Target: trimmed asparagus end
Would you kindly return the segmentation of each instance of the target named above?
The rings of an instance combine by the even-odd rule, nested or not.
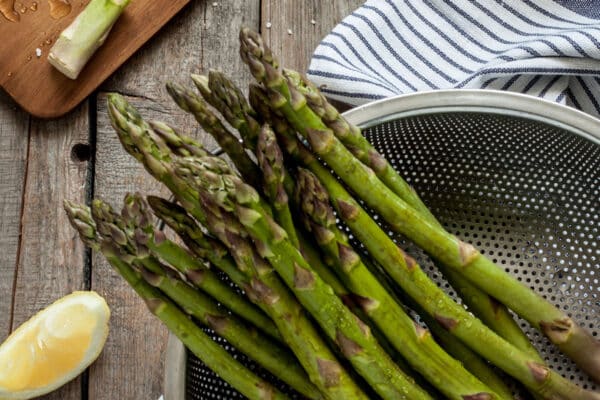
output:
[[[86,7],[60,35],[49,53],[48,62],[70,79],[77,79],[81,71],[98,48],[103,44],[116,21],[131,0],[92,0]]]

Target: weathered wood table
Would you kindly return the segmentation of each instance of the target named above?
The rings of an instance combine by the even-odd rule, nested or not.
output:
[[[90,289],[97,291],[107,299],[112,311],[111,332],[103,353],[87,373],[46,398],[63,400],[86,399],[158,399],[163,390],[164,360],[167,332],[126,285],[109,267],[101,255],[91,253],[84,248],[69,224],[61,206],[64,198],[83,203],[96,196],[118,205],[126,192],[138,190],[158,194],[162,189],[121,147],[109,123],[105,104],[107,92],[120,92],[148,118],[161,119],[203,136],[193,119],[179,110],[164,91],[164,82],[171,80],[188,82],[188,74],[218,68],[231,75],[244,87],[251,79],[238,55],[238,31],[241,25],[259,29],[285,65],[300,70],[305,70],[314,47],[325,34],[346,15],[360,5],[361,0],[309,1],[285,0],[198,0],[193,2],[104,84],[98,92],[67,116],[53,121],[38,120],[21,111],[5,94],[0,93],[0,341],[37,311],[72,291]],[[202,138],[208,146],[215,146],[210,140]]]

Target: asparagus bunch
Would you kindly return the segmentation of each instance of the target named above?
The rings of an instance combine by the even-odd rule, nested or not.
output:
[[[365,165],[372,169],[379,179],[393,192],[428,221],[441,228],[441,224],[425,205],[416,192],[399,174],[389,163],[368,141],[362,134],[358,127],[348,122],[328,101],[314,84],[297,72],[286,68],[285,75],[306,98],[307,104],[323,121],[346,148]],[[438,262],[437,264],[449,282],[472,312],[486,324],[505,339],[541,362],[543,361],[536,350],[510,314],[507,307],[470,282],[459,272]]]
[[[363,263],[360,256],[354,251],[345,235],[336,227],[334,214],[329,202],[329,197],[325,189],[314,175],[306,170],[300,168],[298,175],[297,198],[302,207],[303,217],[308,228],[315,236],[331,265],[351,290],[367,314],[378,326],[394,346],[408,361],[415,370],[435,384],[447,398],[461,400],[477,394],[482,397],[511,399],[512,395],[506,387],[502,388],[503,396],[498,395],[472,375],[457,361],[448,355],[433,339],[428,331],[420,326],[408,316],[394,298]]]
[[[294,366],[294,360],[285,354],[284,350],[274,349],[271,345],[265,353],[258,352],[256,345],[269,343],[268,339],[260,338],[253,340],[242,323],[224,314],[210,299],[206,298],[186,285],[182,288],[181,284],[173,282],[175,278],[165,278],[169,275],[158,262],[153,263],[156,274],[140,273],[139,268],[132,265],[132,261],[136,258],[128,244],[126,234],[114,223],[114,219],[104,204],[95,203],[94,220],[88,207],[76,205],[66,201],[65,209],[73,226],[77,229],[83,242],[94,250],[102,252],[113,267],[145,301],[150,311],[155,315],[200,359],[236,389],[249,398],[258,400],[287,399],[287,397],[267,382],[257,376],[237,361],[202,331],[174,302],[184,309],[190,307],[194,309],[195,316],[202,316],[205,323],[230,340],[236,341],[239,348],[246,348],[248,352],[272,363],[274,373],[284,367],[293,370],[299,380],[298,388],[305,388],[305,394],[311,398],[320,399],[318,392],[312,389],[302,370]],[[154,285],[177,295],[177,300],[171,300]],[[97,228],[95,218],[103,224],[103,228]],[[100,229],[106,235],[99,235]]]
[[[333,291],[312,269],[297,249],[288,239],[286,233],[262,208],[259,195],[254,188],[245,183],[234,174],[219,173],[210,167],[210,163],[203,159],[180,159],[176,172],[183,179],[198,188],[198,201],[202,203],[207,213],[212,213],[213,218],[219,220],[223,228],[230,229],[237,219],[239,224],[238,233],[249,235],[256,244],[262,257],[268,260],[286,284],[291,289],[305,309],[310,312],[328,337],[338,345],[341,352],[379,395],[385,399],[429,399],[429,395],[420,388],[395,364],[374,339],[368,327],[351,313]]]
[[[201,223],[226,246],[237,268],[243,277],[238,284],[252,302],[259,306],[273,320],[285,342],[293,352],[309,376],[312,383],[316,385],[326,398],[365,398],[363,392],[351,378],[322,338],[292,294],[288,291],[267,262],[258,254],[253,244],[242,233],[241,225],[233,218],[226,220],[225,215],[219,216],[214,214],[214,210],[203,207],[198,198],[198,189],[175,172],[175,164],[178,158],[142,118],[136,110],[118,95],[111,95],[109,99],[110,116],[122,142],[128,151],[144,164],[148,171],[168,186],[180,203],[195,220]],[[215,171],[230,172],[230,167],[220,159],[213,157],[200,158]]]
[[[306,98],[280,70],[269,49],[265,47],[259,35],[244,28],[240,33],[242,57],[257,80],[263,84],[268,92],[270,106],[282,114],[296,130],[310,142],[312,148],[365,203],[380,213],[393,228],[404,234],[431,254],[434,258],[463,273],[467,279],[501,301],[542,331],[567,354],[594,377],[600,377],[600,344],[586,331],[578,326],[565,314],[511,277],[478,252],[472,246],[461,241],[430,222],[401,199],[384,184],[369,167],[360,162],[335,136],[329,127],[307,105]],[[574,398],[574,393],[564,385],[549,388],[552,374],[546,367],[525,357],[527,368],[519,361],[520,367],[512,371],[513,376],[526,380],[529,387],[550,397],[554,390],[565,398]],[[462,321],[453,317],[445,317],[447,326],[457,332],[464,329]],[[356,205],[351,203],[349,208],[344,205],[347,221],[356,217]],[[414,263],[404,261],[404,265],[410,272]],[[507,369],[507,362],[498,360]],[[597,397],[592,394],[584,394],[590,398]],[[395,264],[402,260],[398,256]],[[529,377],[522,377],[526,372]]]
[[[191,76],[201,95],[177,84],[167,84],[167,89],[180,107],[192,113],[205,130],[216,138],[239,172],[209,153],[196,141],[161,122],[147,123],[120,95],[109,95],[109,115],[124,148],[173,193],[178,204],[156,197],[127,196],[121,216],[116,214],[104,203],[94,200],[92,221],[87,208],[67,206],[72,221],[86,243],[104,254],[144,298],[158,298],[161,306],[153,309],[208,364],[249,398],[281,398],[282,394],[243,370],[233,378],[233,368],[210,345],[203,354],[195,326],[181,310],[195,317],[308,398],[369,398],[372,392],[383,399],[425,399],[443,397],[459,400],[512,398],[509,390],[473,351],[527,386],[535,394],[544,399],[599,399],[600,395],[579,388],[545,366],[503,305],[493,303],[495,297],[531,321],[588,370],[595,370],[597,342],[558,311],[510,279],[467,244],[446,233],[412,189],[366,139],[331,106],[315,87],[294,71],[282,70],[256,33],[241,30],[241,54],[259,83],[250,86],[249,101],[225,75],[212,71],[206,76]],[[361,206],[361,201],[373,208],[393,227],[429,252],[468,299],[477,296],[484,307],[469,306],[483,322],[451,299],[429,279],[414,260],[400,249]],[[337,225],[331,206],[367,251],[359,256]],[[152,224],[150,209],[181,238],[186,247],[170,240]],[[436,343],[429,332],[407,316],[400,299],[417,311],[440,340]],[[213,269],[221,269],[246,297],[241,297]],[[436,389],[415,383],[411,375],[429,381]],[[183,315],[188,322],[174,325],[174,314]],[[225,127],[215,110],[230,124]],[[495,290],[487,280],[502,286]]]

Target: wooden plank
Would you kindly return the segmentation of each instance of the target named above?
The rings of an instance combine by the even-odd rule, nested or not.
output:
[[[18,109],[12,100],[0,91],[0,294],[0,342],[7,337],[11,330],[11,323],[14,276],[19,244],[19,231],[21,215],[22,195],[22,190],[26,167],[29,119],[27,115]]]
[[[317,0],[297,1],[263,0],[262,5],[262,12],[261,31],[266,41],[271,47],[283,66],[305,72],[308,67],[311,56],[319,41],[329,33],[334,26],[363,3],[363,0],[347,0],[325,1]]]
[[[10,22],[3,20],[0,24],[0,37],[4,38],[0,51],[0,85],[27,111],[39,117],[52,118],[63,115],[82,101],[182,8],[190,0],[171,0],[133,1],[126,9],[104,45],[97,51],[92,60],[83,70],[77,80],[71,80],[50,65],[47,59],[50,49],[60,33],[66,28],[85,6],[88,1],[71,1],[72,6],[65,10],[68,14],[59,18],[51,15],[49,1],[34,1],[38,5],[32,10],[32,0],[24,0],[16,3],[24,12],[20,17],[20,22]],[[38,48],[42,53],[40,58],[36,53]]]
[[[207,66],[223,65],[237,79],[248,78],[237,54],[237,32],[242,24],[258,27],[259,4],[258,0],[232,2],[194,2],[171,23],[104,86],[104,91],[120,91],[147,119],[163,119],[192,132],[198,131],[194,119],[178,110],[163,88],[166,81],[172,79],[185,82],[190,72],[200,72]],[[101,255],[95,254],[93,258],[92,287],[107,297],[112,311],[111,333],[103,355],[90,370],[89,399],[157,399],[162,394],[164,354],[167,342],[167,332],[129,288],[109,267]],[[119,206],[126,192],[135,190],[145,193],[157,193],[161,188],[121,147],[108,119],[105,101],[107,96],[102,92],[98,99],[95,195]],[[200,139],[206,143],[212,143],[199,133]]]
[[[59,298],[76,290],[85,289],[84,256],[84,248],[68,221],[62,206],[63,200],[68,199],[79,202],[85,202],[89,157],[85,157],[86,151],[73,151],[74,146],[88,146],[88,108],[86,103],[68,117],[54,121],[31,120],[30,134],[21,223],[21,241],[15,286],[13,329]],[[81,398],[81,383],[79,378],[50,395],[46,399],[76,400]],[[82,160],[74,156],[74,152],[84,156]]]

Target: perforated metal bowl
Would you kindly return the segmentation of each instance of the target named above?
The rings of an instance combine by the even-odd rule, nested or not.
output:
[[[578,322],[597,335],[600,327],[599,279],[600,275],[600,120],[570,108],[519,94],[478,90],[448,90],[407,95],[367,104],[346,113],[347,119],[364,128],[364,134],[420,194],[423,200],[450,232],[473,244],[525,284],[564,310]],[[201,399],[232,399],[243,398],[192,356],[188,356],[176,340],[172,340],[166,364],[166,400]],[[566,377],[587,388],[597,387],[553,346],[521,319],[521,325],[538,348],[549,365]],[[449,288],[424,254],[413,245],[398,237],[399,242],[411,253],[440,285]],[[239,359],[261,374],[261,370],[240,354]]]

